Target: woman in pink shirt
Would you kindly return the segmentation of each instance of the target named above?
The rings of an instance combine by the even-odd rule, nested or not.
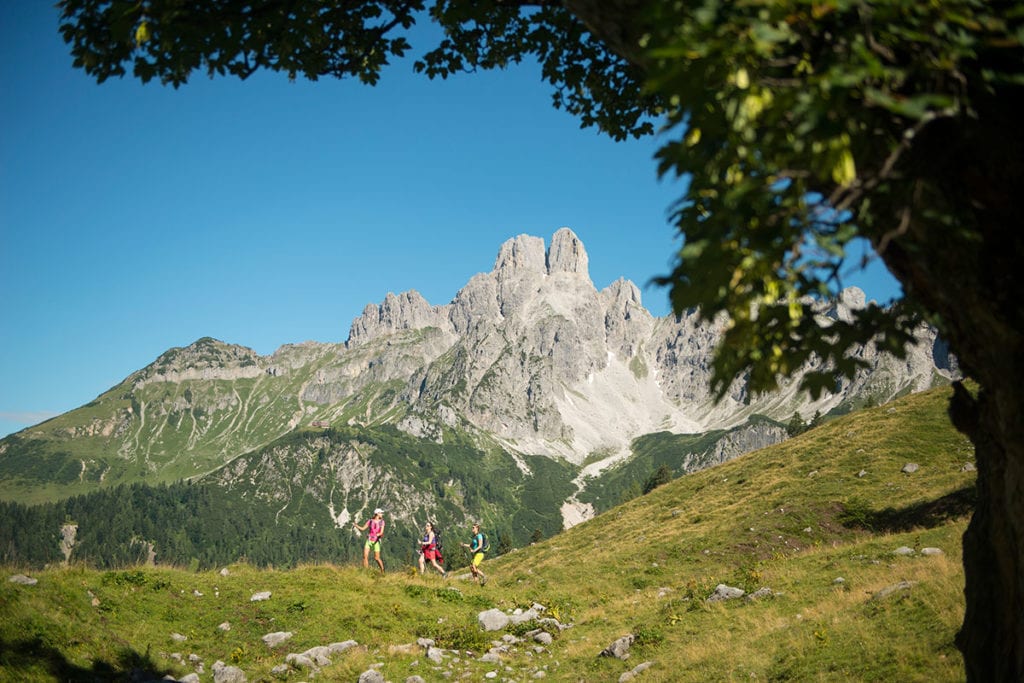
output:
[[[383,535],[385,527],[385,522],[383,518],[383,510],[379,508],[374,510],[373,516],[363,525],[353,524],[353,528],[359,531],[363,531],[368,530],[367,539],[364,545],[363,564],[365,568],[369,568],[369,552],[372,546],[374,553],[374,558],[383,576],[385,569],[380,555],[381,547],[380,539]]]

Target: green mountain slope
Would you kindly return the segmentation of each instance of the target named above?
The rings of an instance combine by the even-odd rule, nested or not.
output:
[[[482,679],[491,671],[498,680],[530,680],[540,672],[553,681],[615,681],[641,663],[651,663],[636,679],[654,682],[723,680],[958,681],[965,675],[952,639],[964,613],[960,541],[973,496],[972,448],[945,418],[946,390],[935,390],[837,419],[781,444],[678,479],[550,539],[485,561],[486,587],[468,581],[462,568],[449,580],[395,567],[385,578],[353,565],[306,565],[290,571],[267,571],[236,563],[226,574],[159,567],[102,572],[76,566],[32,573],[36,586],[0,583],[0,679],[31,681],[66,679],[127,680],[134,669],[182,677],[203,663],[206,678],[216,660],[240,667],[251,680],[275,680],[287,654],[352,638],[360,645],[334,657],[315,674],[319,681],[352,681],[372,666],[393,682],[416,674],[427,680]],[[505,634],[524,637],[535,627],[551,632],[551,644],[509,640],[495,662],[480,658],[502,634],[481,632],[476,617],[485,608],[527,608],[538,602],[565,630],[537,620],[506,629]],[[718,584],[771,593],[756,600],[705,601]],[[635,636],[628,661],[597,655],[625,633]],[[270,649],[261,638],[272,631],[293,634],[285,645]],[[431,637],[443,651],[435,663],[415,641]],[[455,550],[448,559],[452,566],[465,566],[466,556]],[[269,601],[250,601],[257,591],[270,591]],[[287,680],[308,680],[309,672],[292,672]],[[448,528],[449,548],[457,535],[467,529]]]

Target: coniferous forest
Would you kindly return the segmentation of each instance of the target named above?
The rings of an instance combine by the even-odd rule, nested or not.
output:
[[[348,529],[338,529],[327,523],[277,523],[270,507],[258,506],[223,494],[222,488],[206,484],[179,483],[153,486],[138,484],[125,485],[52,503],[30,506],[0,501],[0,562],[13,565],[39,566],[64,560],[60,550],[60,528],[67,523],[78,525],[73,560],[104,568],[118,567],[146,562],[151,543],[158,563],[205,569],[243,559],[260,566],[291,566],[300,561],[322,561],[343,562],[361,557],[361,547]],[[398,530],[392,542],[401,543],[402,530]],[[411,546],[411,539],[403,539],[402,548]]]

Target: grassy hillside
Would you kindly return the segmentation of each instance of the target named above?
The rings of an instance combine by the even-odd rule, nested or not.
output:
[[[318,681],[352,681],[373,665],[391,682],[416,674],[427,680],[481,679],[494,670],[496,680],[528,681],[543,670],[548,680],[614,681],[640,663],[652,662],[637,681],[776,680],[843,680],[958,681],[965,672],[952,640],[964,614],[960,543],[972,497],[973,473],[962,468],[974,455],[969,443],[949,425],[945,415],[946,390],[937,390],[837,419],[787,442],[677,480],[553,538],[485,562],[490,581],[482,587],[466,580],[463,569],[447,580],[394,566],[385,578],[358,567],[323,565],[278,572],[232,564],[227,575],[158,567],[102,572],[76,567],[31,573],[37,585],[0,584],[0,680],[42,681],[74,679],[127,680],[134,668],[181,677],[195,669],[189,654],[202,660],[206,682],[217,659],[243,669],[249,681],[280,680],[271,672],[288,654],[352,638],[360,645],[336,656],[315,676]],[[537,602],[568,629],[552,630],[552,644],[513,643],[498,663],[479,660],[501,633],[485,633],[477,627],[477,613],[489,608],[526,608]],[[770,587],[771,597],[712,603],[704,601],[720,582],[749,591]],[[628,632],[636,636],[629,661],[597,656],[611,642]],[[399,648],[426,636],[446,651],[441,663],[432,662],[419,647]],[[280,630],[294,633],[290,641],[271,650],[260,637]],[[506,631],[521,636],[538,623],[527,623]],[[270,590],[271,599],[252,603],[251,594]],[[285,680],[309,680],[309,673],[293,673]],[[893,552],[903,546],[915,549],[910,556]],[[912,474],[901,471],[908,462],[919,466]],[[942,554],[924,555],[923,548],[941,548]]]

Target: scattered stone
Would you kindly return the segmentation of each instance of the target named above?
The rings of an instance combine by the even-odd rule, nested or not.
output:
[[[932,556],[941,555],[945,553],[942,549],[934,547],[927,547],[921,549],[921,555],[926,556]]]
[[[906,546],[901,546],[892,552],[896,555],[905,556],[909,556],[915,553],[914,549]]]
[[[219,573],[222,576],[228,576],[230,572],[227,568],[222,568]]]
[[[349,640],[331,643],[327,647],[331,654],[340,654],[358,645],[357,641],[350,639]]]
[[[200,683],[200,677],[198,673],[190,673],[179,679],[177,679],[179,683]]]
[[[856,476],[859,478],[863,478],[864,477],[868,474],[867,471],[862,469],[862,470],[858,472]]]
[[[478,622],[485,631],[493,631],[502,630],[510,623],[510,617],[498,608],[493,608],[482,612],[478,616]]]
[[[482,655],[478,661],[492,663],[498,663],[502,661],[500,655],[495,652],[491,651]]]
[[[436,647],[432,646],[427,650],[427,658],[433,662],[438,664],[442,663],[443,659],[443,655],[442,650]]]
[[[539,625],[546,626],[551,626],[558,629],[560,631],[564,630],[572,625],[565,625],[560,623],[557,619],[551,618],[542,618],[537,620]]]
[[[540,616],[538,611],[532,607],[529,609],[524,611],[520,609],[515,610],[509,618],[510,622],[515,625],[537,619]]]
[[[223,622],[217,626],[218,629],[225,632],[230,630],[231,626],[229,622]]]
[[[904,473],[910,474],[915,472],[919,470],[919,465],[915,463],[908,463],[900,470]]]
[[[844,578],[840,576],[841,577],[837,577],[833,580],[833,584],[837,585],[841,585],[845,583],[845,579]]]
[[[497,678],[499,672],[495,671],[490,671],[485,674],[485,678],[488,679],[492,679]]]
[[[329,666],[333,661],[330,659],[331,651],[327,646],[318,646],[301,653],[313,662],[315,666],[320,667]]]
[[[619,683],[626,683],[635,679],[640,674],[652,665],[654,662],[648,661],[638,665],[629,671],[623,673],[618,679]]]
[[[314,661],[309,657],[303,654],[289,653],[286,657],[285,662],[292,667],[296,669],[316,669],[317,667]]]
[[[739,598],[745,596],[745,591],[739,588],[728,586],[724,584],[718,584],[711,596],[706,599],[706,602],[714,602]]]
[[[194,589],[192,592],[193,596],[198,597],[203,597],[204,594],[197,589]]]
[[[426,683],[426,681],[421,677],[417,675],[413,675],[406,678],[404,683]]]
[[[621,660],[626,660],[630,655],[629,650],[635,639],[634,634],[629,634],[620,637],[599,653],[599,656],[608,656],[615,657]]]
[[[763,587],[745,596],[748,601],[774,597],[775,593],[768,587]]]
[[[17,574],[9,577],[9,582],[29,586],[33,586],[37,584],[38,580],[34,578],[29,577],[22,574]]]
[[[973,472],[977,470],[974,464],[970,462],[966,462],[961,468],[960,472]]]
[[[183,642],[187,640],[187,638],[185,635],[175,632],[169,634],[171,639],[176,642]]]
[[[214,683],[247,683],[246,677],[243,671],[237,667],[233,666],[226,666],[223,662],[218,660],[212,667]]]
[[[543,645],[550,645],[553,641],[553,636],[545,631],[542,631],[533,636],[534,641]]]
[[[251,596],[250,601],[262,601],[269,600],[272,594],[270,591],[264,591],[256,593]]]
[[[358,683],[385,683],[385,678],[379,671],[372,669],[362,672],[358,679]]]
[[[902,581],[898,583],[884,588],[875,593],[871,598],[872,601],[885,599],[896,593],[908,591],[917,582]]]
[[[273,632],[262,636],[262,640],[268,647],[273,648],[282,643],[288,640],[293,636],[293,632]]]

